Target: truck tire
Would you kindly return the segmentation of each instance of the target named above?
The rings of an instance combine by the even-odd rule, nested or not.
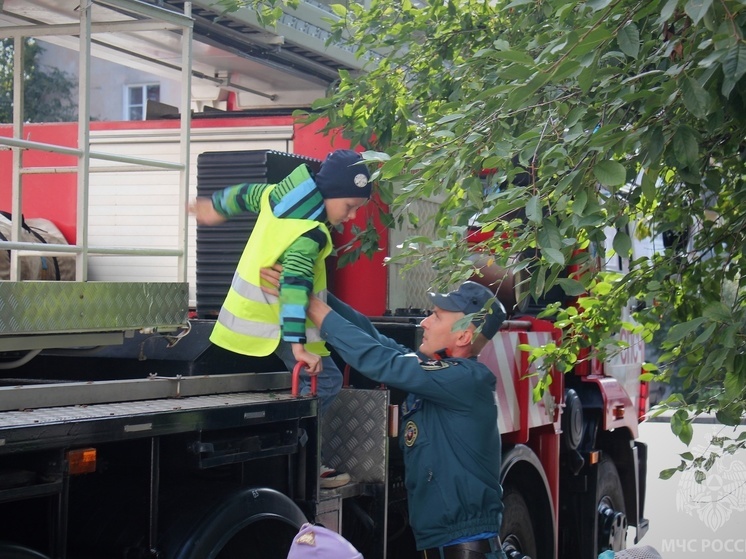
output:
[[[276,490],[264,488],[251,488],[240,490],[217,499],[209,508],[197,503],[176,521],[171,530],[164,534],[162,550],[164,559],[261,559],[269,557],[286,557],[293,538],[307,519],[298,506],[289,498]]]
[[[552,559],[556,556],[555,543],[556,539],[554,515],[548,482],[539,459],[531,449],[524,445],[517,445],[504,451],[502,464],[501,481],[503,488],[503,502],[505,506],[500,534],[504,550],[509,559]]]
[[[598,465],[596,495],[595,501],[598,516],[596,529],[597,555],[607,550],[619,551],[626,548],[627,520],[622,485],[617,469],[612,459],[604,456]]]
[[[503,550],[509,559],[533,559],[537,557],[536,544],[536,535],[528,506],[518,490],[514,486],[509,486],[504,489],[503,497],[504,511],[503,521],[500,534]]]
[[[5,559],[48,559],[48,557],[39,552],[23,546],[11,543],[4,542],[0,542],[0,558]]]

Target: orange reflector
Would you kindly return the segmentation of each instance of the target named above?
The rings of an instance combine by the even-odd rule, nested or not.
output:
[[[68,469],[70,475],[82,474],[87,473],[92,473],[96,471],[96,461],[97,457],[95,448],[86,448],[84,449],[80,449],[68,451],[67,455]]]
[[[613,411],[613,415],[615,419],[621,419],[624,417],[625,413],[625,406],[623,405],[618,405],[614,407]]]
[[[589,465],[593,465],[599,462],[600,458],[600,451],[591,451],[589,454]]]

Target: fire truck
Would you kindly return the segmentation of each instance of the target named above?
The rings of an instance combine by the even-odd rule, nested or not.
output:
[[[1,219],[0,304],[0,556],[27,559],[83,559],[103,557],[185,559],[248,557],[284,559],[293,537],[304,522],[318,522],[341,533],[369,559],[418,557],[409,526],[403,462],[398,447],[398,407],[405,395],[372,383],[345,365],[345,387],[321,421],[316,398],[297,396],[297,371],[285,371],[279,359],[241,357],[209,344],[208,336],[253,222],[249,216],[212,228],[197,227],[186,214],[187,199],[239,182],[275,182],[301,161],[317,169],[320,154],[346,145],[340,137],[320,138],[314,129],[299,125],[290,114],[193,115],[183,110],[178,118],[144,122],[20,125],[0,126],[0,209],[7,214]],[[501,538],[510,559],[596,558],[602,551],[624,549],[630,525],[638,542],[648,528],[644,513],[647,447],[636,438],[647,404],[646,385],[639,382],[644,349],[641,340],[626,334],[629,347],[606,362],[587,361],[566,374],[549,368],[552,381],[538,402],[532,397],[542,363],[530,362],[526,347],[561,341],[553,323],[536,317],[546,300],[527,307],[516,306],[518,283],[501,295],[512,314],[479,358],[496,374],[500,429],[503,439],[502,479],[505,507]],[[384,334],[416,349],[430,276],[426,266],[405,276],[382,261],[409,232],[384,229],[372,207],[358,221],[375,220],[382,251],[330,274],[330,290],[366,314]],[[321,490],[318,477],[321,453],[330,465],[350,473],[354,481],[337,489]],[[190,19],[168,15],[170,24],[189,29]],[[419,201],[424,218],[438,201]],[[335,243],[341,245],[351,238],[348,230]]]

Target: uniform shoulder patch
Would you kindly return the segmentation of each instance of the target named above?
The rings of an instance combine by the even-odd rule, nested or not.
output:
[[[452,365],[448,361],[438,360],[430,360],[421,362],[421,366],[424,370],[428,371],[432,371],[445,369],[450,367]]]
[[[412,447],[415,443],[418,436],[418,428],[415,422],[410,420],[406,424],[404,428],[404,435],[405,445],[408,447]]]

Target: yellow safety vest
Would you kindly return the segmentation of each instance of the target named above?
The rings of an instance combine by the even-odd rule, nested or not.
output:
[[[316,259],[313,271],[313,291],[316,296],[326,301],[326,275],[325,260],[332,250],[332,241],[327,226],[313,220],[275,217],[269,203],[269,195],[273,188],[266,188],[261,200],[261,209],[256,224],[243,252],[229,290],[210,338],[214,344],[237,353],[254,356],[267,356],[277,348],[281,339],[279,298],[261,291],[260,269],[274,265],[285,251],[298,237],[316,227],[320,227],[327,237],[327,243]],[[330,354],[320,336],[319,330],[307,318],[306,323],[306,349],[315,354],[325,356]]]

